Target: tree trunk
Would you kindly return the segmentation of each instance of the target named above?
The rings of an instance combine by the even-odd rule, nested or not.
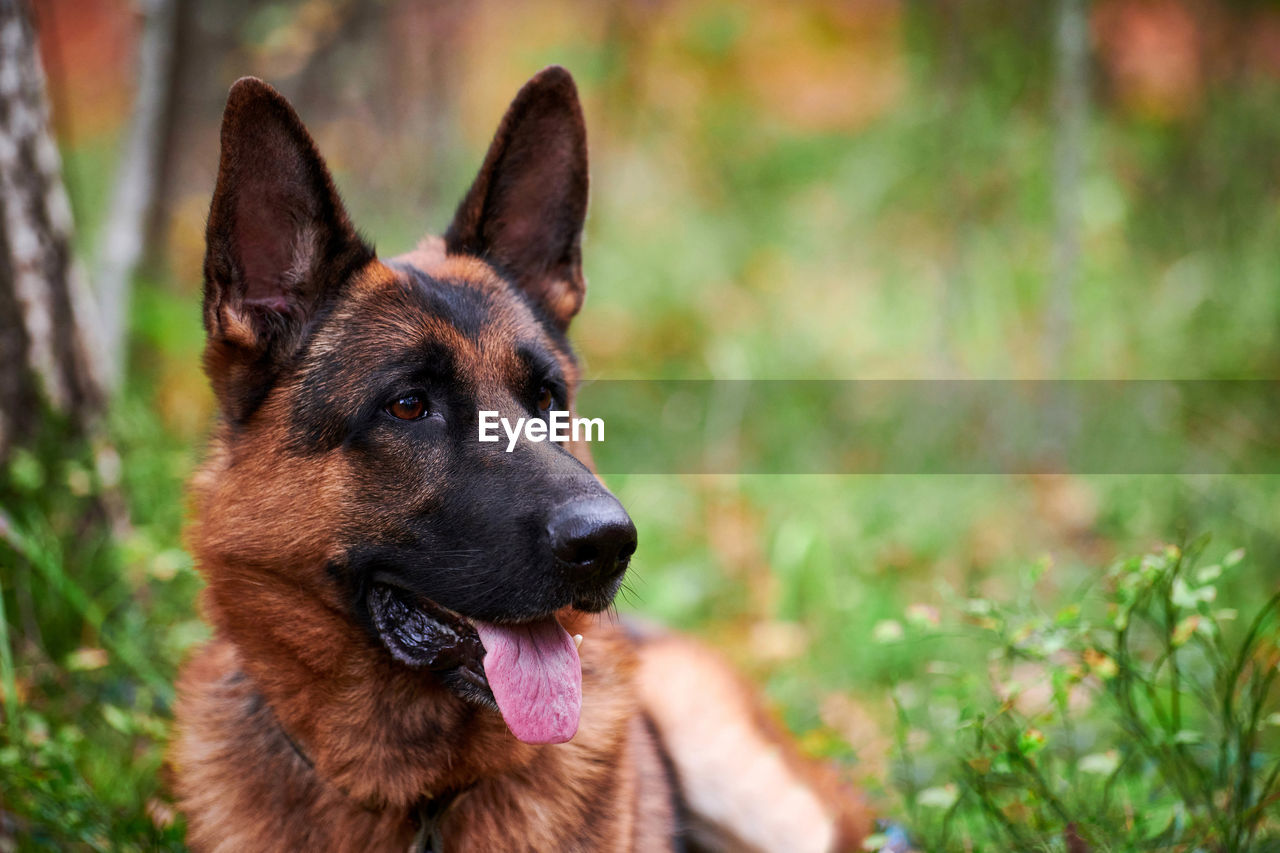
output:
[[[170,95],[179,12],[177,0],[145,0],[139,4],[144,18],[138,61],[138,83],[132,117],[116,172],[113,192],[98,244],[98,257],[93,269],[100,321],[98,325],[104,356],[103,377],[110,391],[118,389],[123,376],[126,356],[125,345],[133,280],[144,254],[148,212],[154,203],[156,180],[162,156],[162,145],[167,135],[166,112],[171,103]]]
[[[98,353],[89,321],[92,301],[72,256],[72,215],[61,177],[60,156],[49,130],[49,111],[44,75],[29,14],[23,0],[0,0],[0,463],[7,458],[13,447],[31,437],[48,409],[63,413],[72,425],[85,432],[100,410],[103,402]]]

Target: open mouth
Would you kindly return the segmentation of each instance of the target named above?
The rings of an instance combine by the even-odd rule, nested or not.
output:
[[[581,668],[576,642],[552,615],[516,624],[496,624],[470,619],[401,588],[377,582],[369,590],[368,603],[373,623],[382,641],[395,658],[412,667],[451,672],[466,685],[482,691],[481,696],[493,700],[512,733],[523,742],[541,744],[567,742],[577,731],[581,709]]]

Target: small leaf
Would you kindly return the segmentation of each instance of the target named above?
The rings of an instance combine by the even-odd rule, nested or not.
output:
[[[940,615],[937,608],[927,604],[917,603],[907,606],[904,614],[906,621],[917,628],[937,628],[940,623]]]
[[[1171,589],[1171,600],[1176,607],[1190,609],[1195,607],[1198,598],[1185,581],[1179,577],[1174,580]]]
[[[1079,761],[1078,768],[1079,772],[1105,776],[1111,775],[1119,766],[1119,757],[1116,750],[1109,750],[1105,752],[1095,753],[1084,756]]]
[[[1118,674],[1118,665],[1108,654],[1095,649],[1086,649],[1083,654],[1084,661],[1092,673],[1104,680],[1110,680]]]
[[[1157,834],[1166,830],[1179,816],[1181,812],[1180,804],[1173,802],[1156,803],[1146,806],[1139,818],[1146,827],[1147,834]]]
[[[1142,579],[1150,581],[1162,574],[1165,568],[1165,561],[1161,558],[1152,554],[1148,554],[1141,559],[1140,568],[1140,572]]]
[[[102,715],[104,719],[111,727],[124,734],[130,734],[133,728],[132,723],[129,717],[123,710],[116,706],[112,705],[103,705],[101,711]]]
[[[174,548],[162,551],[155,556],[150,562],[149,568],[151,576],[161,581],[171,581],[180,571],[189,571],[192,567],[192,561],[189,555],[181,549]]]
[[[1046,657],[1050,657],[1065,648],[1067,639],[1057,632],[1045,636],[1039,646],[1038,652]]]
[[[14,451],[10,460],[8,474],[14,486],[20,490],[31,492],[38,491],[45,483],[45,470],[40,460],[36,455],[25,449],[20,448]]]
[[[1237,548],[1228,553],[1222,560],[1222,564],[1224,568],[1230,568],[1240,563],[1246,555],[1245,549],[1241,548]]]
[[[1018,747],[1021,753],[1025,755],[1034,755],[1043,749],[1047,743],[1047,739],[1043,732],[1035,728],[1028,728],[1019,736]]]
[[[1172,647],[1177,648],[1185,644],[1194,633],[1200,624],[1201,618],[1198,614],[1187,617],[1180,621],[1176,626],[1170,637],[1170,643]]]
[[[1196,573],[1196,580],[1201,584],[1208,583],[1217,579],[1222,573],[1222,566],[1219,564],[1212,564],[1201,568]]]
[[[108,665],[109,659],[107,652],[99,648],[83,647],[69,654],[64,664],[69,671],[86,671],[98,669]]]
[[[1032,623],[1025,623],[1012,633],[1008,639],[1010,644],[1014,646],[1020,646],[1026,642],[1032,635],[1035,631],[1035,625]]]
[[[903,639],[905,633],[901,624],[895,620],[882,620],[876,623],[872,631],[872,638],[875,642],[884,644],[899,641]]]
[[[950,808],[958,798],[958,787],[954,784],[948,784],[944,786],[927,788],[919,792],[917,799],[917,803],[922,806],[943,809]]]

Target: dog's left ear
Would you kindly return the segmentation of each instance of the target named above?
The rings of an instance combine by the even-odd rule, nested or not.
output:
[[[563,67],[551,66],[538,73],[520,90],[502,120],[479,173],[459,207],[444,239],[449,254],[472,254],[491,262],[517,284],[561,331],[565,329],[582,304],[586,291],[581,262],[581,236],[587,208],[588,174],[585,122],[572,76]]]

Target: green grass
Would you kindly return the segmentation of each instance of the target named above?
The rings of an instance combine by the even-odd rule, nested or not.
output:
[[[1269,697],[1246,719],[1197,704],[1207,696],[1265,696],[1270,676],[1220,677],[1275,637],[1273,620],[1250,640],[1247,621],[1280,584],[1280,478],[1257,476],[696,476],[620,474],[609,482],[635,518],[641,542],[624,607],[707,637],[761,683],[808,751],[833,758],[932,849],[1067,849],[1067,823],[1099,850],[1264,848],[1241,827],[1272,831],[1278,815],[1263,793],[1276,754]],[[593,204],[585,249],[591,294],[573,333],[591,376],[611,378],[792,378],[1043,377],[1041,346],[1052,239],[1045,29],[978,28],[964,79],[950,80],[940,64],[947,33],[918,9],[906,21],[908,89],[894,108],[852,131],[802,132],[756,108],[733,84],[744,15],[727,8],[694,17],[657,59],[694,66],[705,91],[696,110],[649,101],[593,138]],[[198,371],[200,336],[196,281],[142,280],[134,310],[130,387],[112,409],[106,441],[77,448],[56,428],[10,464],[0,484],[0,813],[0,837],[26,849],[162,849],[182,847],[160,772],[178,663],[207,634],[194,609],[200,583],[182,544],[184,489],[208,427],[210,399]],[[1100,104],[1091,119],[1085,177],[1082,268],[1062,375],[1086,378],[1268,378],[1280,367],[1280,204],[1280,86],[1261,78],[1217,89],[1200,114],[1161,124]],[[1239,547],[1248,555],[1213,581],[1216,631],[1160,651],[1184,619],[1169,611],[1174,579],[1195,571],[1186,555],[1163,548],[1212,531],[1198,565],[1221,564]],[[422,223],[444,224],[445,206],[426,218],[410,194],[370,194],[358,174],[338,175],[356,219],[389,254],[411,245]],[[79,219],[91,224],[104,198],[105,147],[69,152]],[[1106,604],[1127,589],[1141,591],[1146,629],[1123,654]],[[613,90],[608,47],[574,45],[589,99]],[[1048,717],[1025,712],[999,691],[1031,677],[1048,688]],[[1084,647],[1105,652],[1118,668],[1108,680],[1088,672]],[[773,412],[785,429],[804,411]],[[1173,701],[1187,720],[1172,726]]]
[[[1280,792],[1280,718],[1274,712],[1280,593],[1240,611],[1219,600],[1218,582],[1239,569],[1246,552],[1233,549],[1215,563],[1201,563],[1207,536],[1182,549],[1174,546],[1116,563],[1074,602],[1050,611],[1036,605],[1029,594],[1009,605],[978,598],[956,601],[965,622],[989,634],[992,648],[985,666],[900,683],[893,694],[899,719],[897,781],[922,847],[931,850],[962,850],[986,843],[1017,850],[1071,850],[1071,839],[1093,850],[1259,850],[1280,846],[1275,818]]]

